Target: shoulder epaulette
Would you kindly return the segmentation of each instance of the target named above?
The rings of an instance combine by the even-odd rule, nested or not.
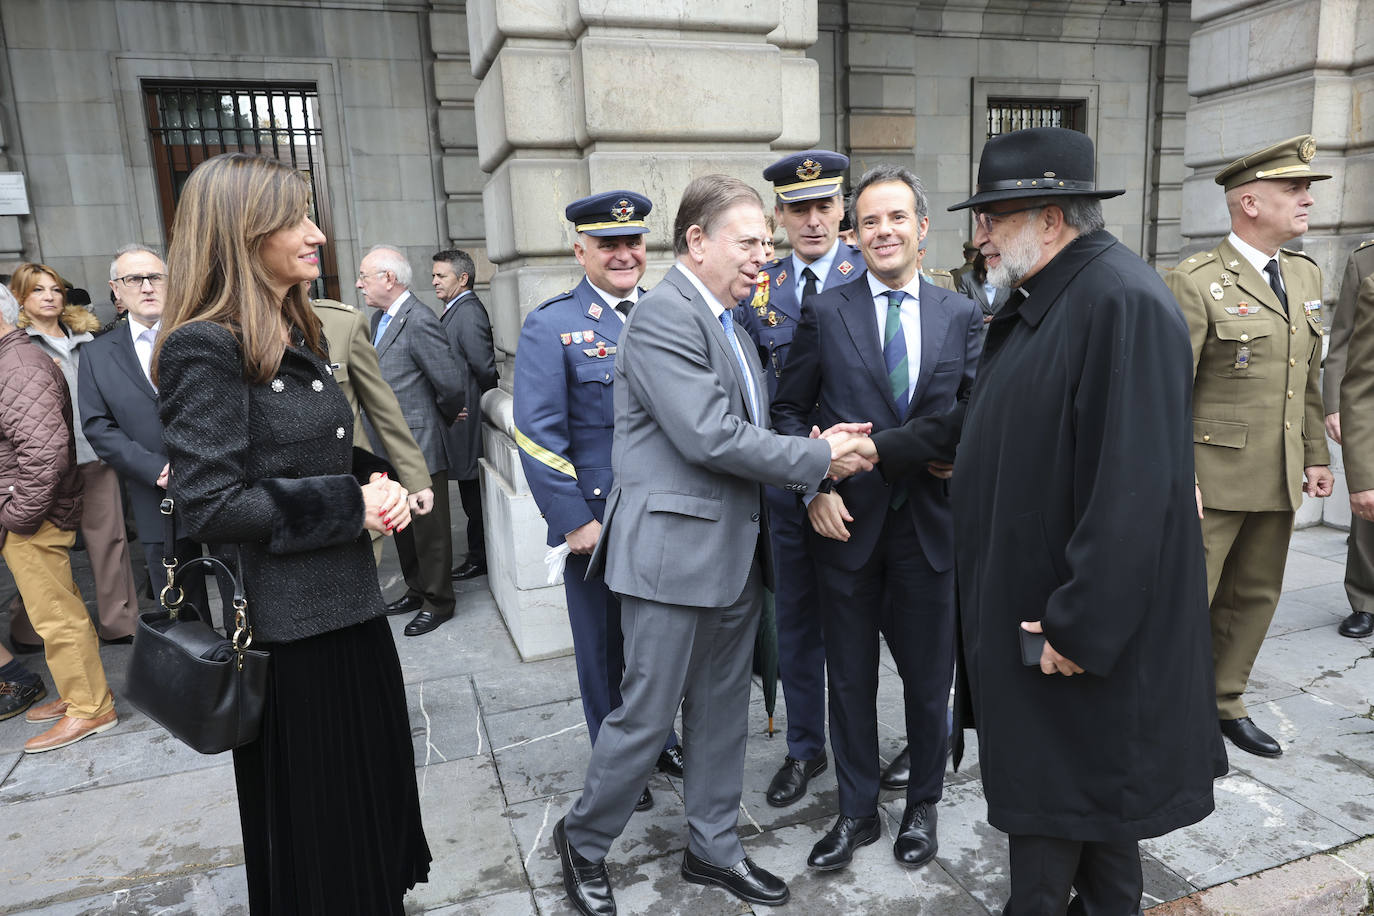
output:
[[[1204,251],[1188,257],[1178,264],[1174,269],[1186,273],[1191,273],[1199,269],[1210,266],[1215,267],[1220,263],[1215,251]]]
[[[1374,245],[1374,238],[1371,238],[1364,241],[1358,246],[1356,250],[1359,250],[1369,246]]]
[[[1288,249],[1284,248],[1280,248],[1280,251],[1291,256],[1301,257],[1316,266],[1317,263],[1312,256],[1303,251]]]
[[[569,289],[548,299],[536,306],[535,311],[539,310],[555,303],[571,299],[573,295],[573,290]]]
[[[330,299],[313,299],[311,301],[314,306],[334,309],[349,312],[356,312],[357,308],[341,301]]]

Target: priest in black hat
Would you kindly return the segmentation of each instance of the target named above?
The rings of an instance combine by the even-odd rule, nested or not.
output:
[[[1018,916],[1063,913],[1074,890],[1072,913],[1137,914],[1143,889],[1138,841],[1199,821],[1213,810],[1212,780],[1227,769],[1212,702],[1212,668],[1204,561],[1194,489],[1190,342],[1184,317],[1156,272],[1104,229],[1100,200],[1123,193],[1096,187],[1092,143],[1084,133],[1039,127],[994,137],[983,149],[975,195],[950,209],[972,208],[990,282],[1016,289],[992,322],[966,413],[952,478],[961,652],[956,706],[965,726],[975,724],[989,823],[1010,835],[1011,897],[1003,913]],[[880,470],[889,477],[925,470],[919,429],[898,429],[873,435]]]

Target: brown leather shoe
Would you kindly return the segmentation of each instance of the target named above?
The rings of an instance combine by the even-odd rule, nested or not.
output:
[[[30,707],[25,716],[26,721],[30,723],[38,723],[57,720],[65,717],[68,707],[68,702],[59,698],[50,702]]]
[[[79,719],[64,715],[60,721],[46,732],[27,741],[24,746],[24,753],[29,754],[40,753],[68,746],[77,742],[91,735],[105,731],[115,726],[118,722],[116,711],[112,709],[107,713],[93,719]]]

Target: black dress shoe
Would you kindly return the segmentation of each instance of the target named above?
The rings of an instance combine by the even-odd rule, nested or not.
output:
[[[410,613],[420,610],[423,605],[423,599],[418,596],[404,595],[403,597],[385,605],[384,610],[387,616],[392,616]]]
[[[652,795],[647,785],[635,805],[635,811],[640,812],[650,810],[654,803]]]
[[[684,756],[680,745],[663,750],[658,757],[656,764],[658,770],[668,775],[680,779],[684,776]]]
[[[483,563],[479,563],[471,561],[465,561],[464,563],[452,569],[451,574],[452,579],[459,580],[464,580],[476,577],[486,572],[486,565]]]
[[[688,850],[685,854],[681,870],[682,877],[688,882],[701,885],[714,885],[722,888],[750,903],[772,906],[781,905],[789,899],[790,891],[784,881],[756,864],[746,857],[731,867],[722,867],[710,864]]]
[[[1268,758],[1276,758],[1282,755],[1282,747],[1277,741],[1256,726],[1249,716],[1235,719],[1226,719],[1220,720],[1221,733],[1237,747],[1249,753]]]
[[[1352,611],[1338,626],[1338,633],[1344,637],[1355,638],[1364,638],[1374,634],[1374,614],[1358,611]]]
[[[850,863],[857,848],[875,842],[881,834],[880,816],[876,814],[870,817],[854,818],[841,815],[822,839],[815,844],[807,860],[807,865],[816,870],[825,871],[841,869]]]
[[[902,750],[882,772],[880,778],[880,786],[887,790],[904,790],[908,785],[910,777],[910,763],[909,746],[905,746]]]
[[[109,638],[100,637],[101,644],[110,646],[115,645],[131,645],[133,642],[133,635],[126,635],[121,637]]]
[[[616,916],[616,907],[608,874],[604,861],[593,862],[584,858],[573,849],[567,840],[564,819],[560,819],[553,830],[554,840],[561,863],[565,892],[572,905],[584,916]]]
[[[828,759],[823,752],[819,757],[808,760],[800,760],[786,755],[784,762],[772,779],[767,790],[766,799],[769,805],[776,807],[785,807],[796,802],[805,794],[810,778],[824,772],[828,766]]]
[[[913,868],[922,866],[931,860],[938,850],[937,827],[937,810],[934,803],[925,802],[908,807],[904,814],[899,833],[893,848],[895,858],[902,865]]]
[[[422,610],[404,627],[404,636],[418,636],[431,632],[443,623],[453,617],[453,612],[439,613],[428,610]]]

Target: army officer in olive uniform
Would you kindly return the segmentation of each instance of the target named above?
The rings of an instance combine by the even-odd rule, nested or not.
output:
[[[1164,277],[1188,320],[1194,358],[1194,442],[1209,590],[1218,715],[1222,733],[1242,750],[1265,757],[1279,757],[1283,748],[1251,720],[1241,697],[1278,601],[1293,521],[1304,492],[1325,498],[1332,489],[1319,379],[1323,329],[1320,268],[1306,255],[1280,247],[1307,232],[1311,182],[1331,177],[1309,167],[1317,146],[1311,136],[1299,136],[1230,163],[1214,179],[1225,188],[1232,232],[1216,249],[1189,257]]]
[[[1374,296],[1374,238],[1363,242],[1349,257],[1334,313],[1330,317],[1330,341],[1323,372],[1323,399],[1326,411],[1326,431],[1337,444],[1345,445],[1341,421],[1343,400],[1341,392],[1347,365],[1354,367],[1354,362],[1348,362],[1350,341],[1357,312],[1357,302]],[[1337,627],[1340,635],[1352,638],[1364,638],[1374,634],[1374,520],[1367,520],[1352,511],[1344,583],[1351,612]],[[1363,454],[1371,454],[1370,443],[1363,443]],[[1368,302],[1363,308],[1374,309],[1374,302]],[[1367,411],[1374,406],[1372,402],[1362,406]],[[1347,479],[1350,472],[1347,459]]]
[[[648,198],[630,191],[609,191],[575,201],[564,210],[576,233],[573,252],[586,274],[576,287],[541,304],[526,318],[517,346],[513,390],[515,436],[529,488],[548,526],[548,546],[567,545],[564,584],[580,690],[590,741],[595,744],[603,719],[622,702],[620,687],[624,665],[620,604],[599,575],[586,576],[589,558],[598,538],[613,479],[611,459],[614,424],[612,384],[617,347],[626,318],[642,292],[637,285],[645,272]],[[660,770],[681,779],[684,760],[676,734],[670,730],[657,764]],[[645,810],[654,804],[648,788],[643,789],[635,810]]]

